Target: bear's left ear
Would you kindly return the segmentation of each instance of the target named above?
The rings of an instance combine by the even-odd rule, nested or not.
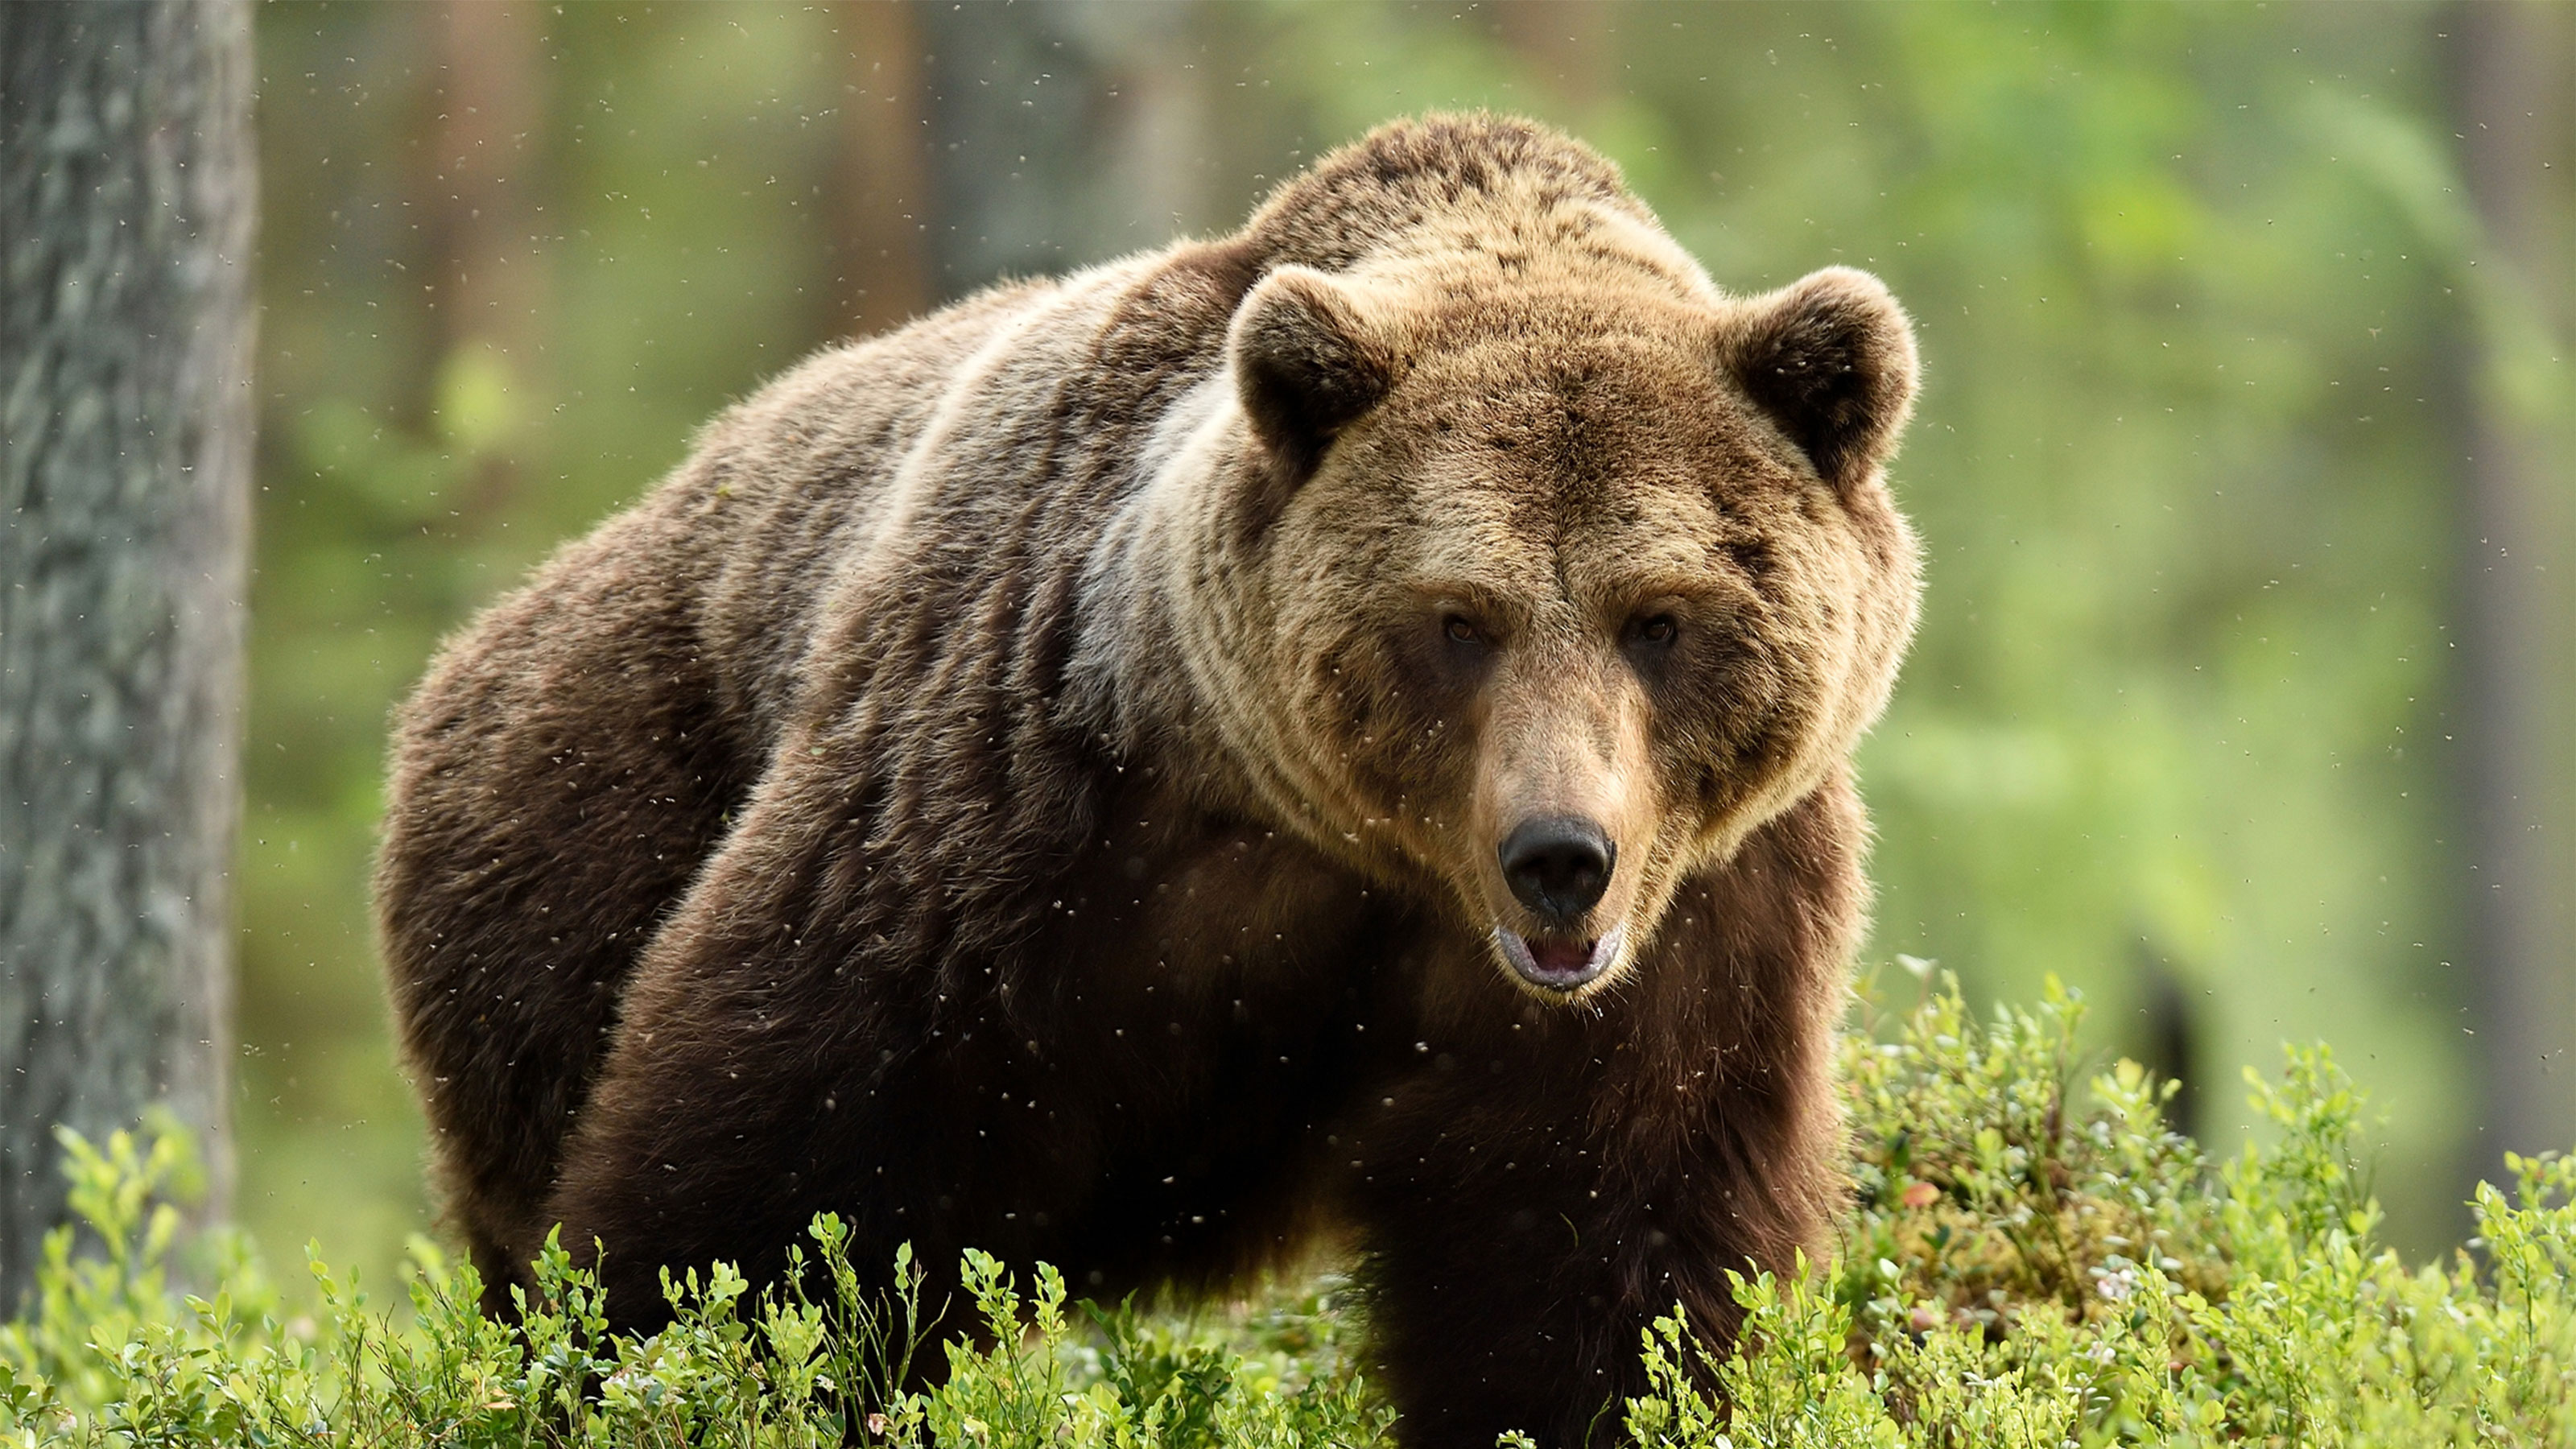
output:
[[[1309,267],[1281,266],[1253,288],[1237,310],[1227,339],[1240,399],[1258,439],[1269,449],[1292,485],[1310,473],[1335,435],[1379,403],[1395,383],[1397,363],[1394,346],[1373,324],[1352,289]]]
[[[1777,292],[1746,300],[1719,332],[1720,357],[1743,390],[1811,460],[1822,478],[1845,490],[1861,483],[1892,454],[1916,389],[1917,359],[1910,321],[1883,283],[1866,272],[1837,267],[1820,270]]]

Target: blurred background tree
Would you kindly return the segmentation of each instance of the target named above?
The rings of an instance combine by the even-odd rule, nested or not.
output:
[[[2466,1184],[2502,1151],[2576,1143],[2576,928],[2576,611],[2570,611],[2570,119],[2576,40],[2551,6],[1672,6],[1654,3],[921,5],[850,0],[814,7],[269,6],[261,16],[266,316],[249,807],[243,845],[241,1211],[261,1236],[380,1266],[425,1218],[418,1122],[389,1054],[363,897],[387,711],[445,630],[678,460],[698,423],[816,346],[885,326],[1005,274],[1057,270],[1234,223],[1269,184],[1391,114],[1485,104],[1558,121],[1605,149],[1725,286],[1757,290],[1838,260],[1880,271],[1916,311],[1929,381],[1897,482],[1931,553],[1926,623],[1896,703],[1861,759],[1880,830],[1878,927],[1863,964],[1936,959],[1984,996],[2027,1000],[2052,971],[2092,994],[2100,1046],[2189,1075],[2189,1116],[2223,1148],[2247,1125],[2235,1073],[2290,1039],[2329,1039],[2383,1110],[2378,1180],[2399,1240],[2425,1253],[2458,1239]]]

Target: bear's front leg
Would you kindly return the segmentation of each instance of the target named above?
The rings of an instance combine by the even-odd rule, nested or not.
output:
[[[834,1211],[846,1221],[852,1265],[875,1290],[889,1289],[893,1250],[908,1240],[933,1274],[953,1275],[959,1249],[970,1243],[1003,1251],[982,1219],[1010,1208],[989,1180],[990,1072],[978,1073],[985,1003],[962,994],[874,882],[873,863],[847,849],[841,813],[792,808],[797,793],[774,780],[653,941],[626,993],[613,1045],[569,1140],[545,1222],[558,1222],[576,1262],[596,1261],[613,1323],[647,1331],[668,1319],[659,1274],[730,1261],[758,1287],[778,1282],[817,1212]]]
[[[794,775],[771,785],[656,939],[631,987],[608,1064],[574,1133],[551,1208],[578,1258],[599,1238],[613,1319],[647,1329],[662,1319],[658,1271],[726,1259],[766,1286],[820,1210],[848,1223],[852,1266],[881,1292],[896,1245],[911,1243],[929,1309],[951,1302],[962,1251],[980,1248],[1023,1272],[1043,1260],[1104,1300],[1162,1281],[1194,1286],[1230,1281],[1298,1251],[1311,1227],[1317,1141],[1374,1057],[1355,979],[1392,926],[1359,883],[1266,832],[1242,828],[1109,832],[1072,868],[1018,890],[1050,919],[1005,949],[937,926],[942,893],[888,888],[889,861],[851,848],[847,813],[780,808],[810,788]],[[1174,811],[1130,798],[1111,819],[1169,818]]]
[[[1686,924],[1640,970],[1631,993],[1599,1009],[1517,1005],[1509,1022],[1427,1035],[1417,1074],[1371,1103],[1354,1165],[1375,1332],[1409,1449],[1488,1449],[1504,1430],[1525,1430],[1550,1449],[1612,1442],[1627,1398],[1644,1392],[1641,1332],[1679,1306],[1702,1341],[1723,1352],[1741,1320],[1726,1275],[1788,1269],[1800,1247],[1820,1257],[1843,1170],[1828,1068],[1840,973],[1803,974],[1795,960],[1711,958]]]
[[[837,1211],[851,1228],[850,1257],[865,1282],[885,1277],[894,1245],[912,1236],[905,1201],[867,1192],[865,1180],[891,1163],[918,1174],[939,1149],[933,1126],[949,1115],[927,1100],[920,1064],[891,1019],[827,1022],[762,978],[804,976],[803,964],[765,953],[656,953],[645,969],[670,992],[629,1002],[629,1019],[571,1139],[549,1210],[576,1262],[595,1265],[617,1327],[647,1332],[668,1320],[659,1274],[730,1261],[757,1286],[779,1282],[791,1243],[813,1248],[806,1232],[816,1212]],[[949,1256],[928,1255],[922,1261],[950,1267]]]

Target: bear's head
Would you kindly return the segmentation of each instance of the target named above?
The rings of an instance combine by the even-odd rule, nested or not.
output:
[[[1375,877],[1453,910],[1515,981],[1548,1000],[1573,1001],[1613,983],[1652,938],[1678,887],[1836,771],[1885,702],[1915,613],[1917,550],[1881,475],[1914,396],[1915,356],[1908,319],[1876,278],[1836,267],[1756,298],[1720,294],[1664,240],[1633,233],[1627,245],[1573,237],[1487,243],[1327,273],[1293,265],[1271,271],[1241,302],[1230,329],[1224,443],[1204,472],[1184,649],[1202,695],[1268,812]]]

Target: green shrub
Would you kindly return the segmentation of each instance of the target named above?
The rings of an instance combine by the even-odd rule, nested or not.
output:
[[[1658,1322],[1639,1345],[1654,1389],[1625,1407],[1627,1437],[1652,1446],[1967,1446],[2460,1444],[2576,1445],[2576,1162],[2514,1159],[2515,1193],[2480,1189],[2477,1238],[2450,1262],[2412,1269],[2372,1242],[2376,1218],[2352,1157],[2361,1104],[2324,1049],[2294,1050],[2278,1083],[2247,1077],[2276,1137],[2220,1164],[2164,1124],[2171,1090],[2126,1061],[2084,1080],[2073,1043],[2081,1005],[2054,987],[2036,1008],[1975,1020],[1952,988],[1933,992],[1885,1040],[1854,1033],[1843,1058],[1856,1146],[1855,1203],[1829,1266],[1738,1280],[1748,1324],[1736,1354],[1712,1356],[1677,1315]],[[216,1233],[182,1250],[178,1198],[194,1174],[184,1140],[167,1124],[96,1147],[67,1135],[80,1234],[52,1235],[37,1297],[0,1334],[0,1433],[29,1445],[826,1446],[1366,1447],[1397,1427],[1359,1369],[1357,1311],[1335,1277],[1185,1320],[1071,1302],[1052,1268],[1024,1283],[980,1253],[963,1265],[976,1330],[930,1345],[915,1292],[873,1302],[847,1263],[841,1224],[818,1218],[803,1249],[832,1290],[754,1296],[728,1266],[665,1283],[677,1320],[648,1341],[608,1333],[596,1288],[551,1244],[517,1328],[481,1318],[475,1272],[416,1241],[407,1313],[387,1312],[313,1262],[314,1309],[296,1313],[243,1243]],[[932,1393],[895,1392],[915,1352],[944,1354],[946,1381]],[[181,1293],[181,1278],[217,1286],[211,1298]]]

